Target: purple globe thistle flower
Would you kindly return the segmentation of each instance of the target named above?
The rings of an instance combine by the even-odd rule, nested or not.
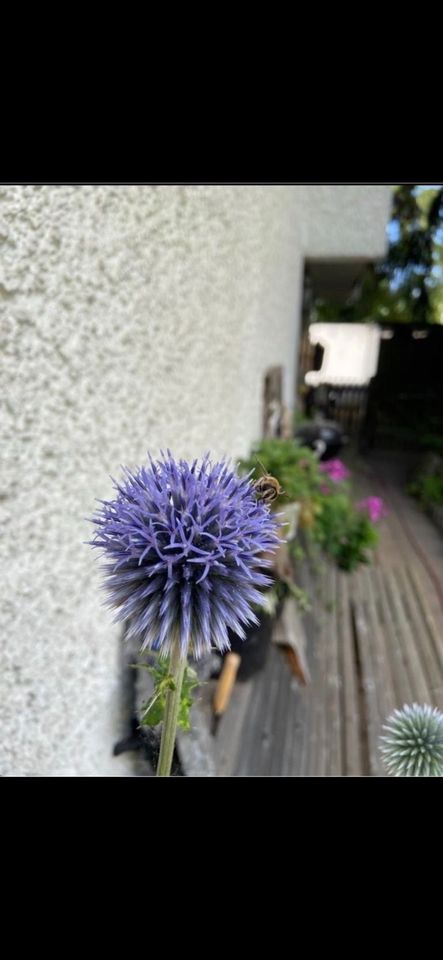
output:
[[[262,554],[276,549],[278,522],[267,506],[257,500],[249,477],[239,478],[226,460],[212,465],[208,455],[200,462],[175,461],[169,452],[155,463],[149,454],[149,465],[132,472],[125,468],[125,480],[120,484],[113,481],[117,496],[113,501],[100,501],[101,507],[92,519],[97,528],[91,546],[101,548],[108,561],[104,569],[108,605],[118,609],[116,620],[129,622],[128,635],[138,637],[143,649],[158,650],[161,656],[169,655],[175,640],[179,640],[182,658],[190,651],[196,659],[209,652],[214,644],[221,652],[229,648],[228,629],[245,638],[244,626],[258,620],[251,607],[264,601],[258,589],[273,582],[263,571],[272,562]]]

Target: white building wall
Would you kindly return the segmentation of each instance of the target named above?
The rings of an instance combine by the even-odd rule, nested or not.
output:
[[[240,456],[261,433],[263,376],[269,366],[284,365],[286,401],[292,403],[297,334],[300,311],[303,255],[320,242],[336,254],[357,244],[360,256],[367,230],[372,256],[383,253],[382,235],[387,219],[387,191],[380,187],[369,205],[362,187],[363,220],[354,193],[352,218],[342,190],[336,203],[333,187],[322,189],[320,206],[309,187],[41,187],[0,187],[0,314],[2,334],[2,392],[5,398],[1,507],[2,539],[2,668],[0,680],[0,774],[23,776],[111,776],[131,773],[130,757],[112,758],[112,745],[124,729],[119,703],[118,632],[100,603],[98,570],[90,549],[83,544],[90,532],[84,519],[94,509],[94,498],[110,494],[109,474],[117,474],[121,463],[138,464],[147,452],[168,446],[178,455],[195,456],[206,450]]]
[[[358,258],[377,259],[383,254],[386,242],[386,227],[389,218],[392,188],[387,186],[373,185],[315,185],[304,187],[295,187],[303,214],[303,248],[306,256],[314,258]]]

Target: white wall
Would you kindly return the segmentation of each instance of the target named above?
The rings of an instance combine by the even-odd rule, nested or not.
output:
[[[261,430],[263,373],[269,366],[284,364],[286,399],[292,402],[296,341],[300,310],[302,251],[312,244],[313,219],[323,216],[312,195],[298,187],[16,187],[0,187],[0,314],[2,326],[2,379],[6,402],[1,501],[2,545],[2,666],[0,682],[0,774],[23,776],[111,776],[131,773],[130,759],[111,757],[112,745],[124,727],[119,705],[118,632],[100,603],[98,571],[90,549],[82,544],[90,533],[84,519],[94,508],[94,498],[110,494],[109,474],[117,474],[120,463],[136,464],[144,459],[146,450],[169,446],[179,455],[197,456],[207,449],[237,455],[245,453]],[[380,200],[374,229],[366,218],[360,229],[380,238],[387,219],[387,207]],[[354,203],[353,228],[346,226],[344,247],[354,243],[360,220]],[[344,197],[336,206],[331,241],[335,253]],[[329,226],[333,194],[324,195]]]
[[[298,202],[302,211],[303,227],[303,248],[306,256],[320,258],[361,258],[374,259],[380,257],[384,252],[386,240],[386,227],[389,217],[392,192],[392,187],[377,185],[316,185],[305,187],[296,187]]]

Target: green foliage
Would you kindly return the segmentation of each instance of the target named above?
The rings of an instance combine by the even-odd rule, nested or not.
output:
[[[264,474],[259,460],[267,472],[278,479],[283,489],[282,493],[276,502],[276,509],[283,503],[301,502],[312,499],[313,492],[319,489],[322,477],[318,469],[318,461],[310,449],[298,445],[292,440],[286,440],[273,438],[264,440],[254,448],[249,458],[240,462],[240,469],[244,472],[254,471],[252,479],[257,479]]]
[[[378,532],[365,513],[357,510],[350,499],[346,494],[338,493],[322,497],[322,508],[317,519],[315,534],[318,541],[326,553],[335,560],[339,568],[349,572],[356,568],[361,563],[366,563],[370,562],[369,550],[373,549],[378,543]]]
[[[275,502],[276,511],[284,503],[297,502],[301,503],[300,524],[306,531],[307,543],[316,544],[343,570],[351,571],[361,563],[370,562],[370,551],[378,543],[378,532],[366,513],[357,510],[352,501],[348,484],[344,482],[336,483],[320,470],[318,460],[310,449],[300,446],[294,441],[274,438],[264,440],[254,448],[250,458],[241,462],[242,471],[254,470],[253,479],[262,475],[264,469],[279,480],[284,492]],[[301,549],[295,541],[290,546],[292,556]]]
[[[147,664],[139,664],[135,666],[147,669],[154,681],[154,692],[149,702],[143,705],[142,711],[141,726],[155,726],[163,721],[165,708],[167,691],[175,689],[175,682],[169,671],[169,661],[159,659],[153,667]],[[191,727],[190,720],[190,711],[193,702],[192,691],[200,682],[194,669],[187,665],[185,671],[180,698],[180,703],[178,719],[178,726],[185,731],[189,731]]]
[[[391,239],[385,260],[377,266],[368,267],[356,296],[355,290],[346,303],[338,304],[334,302],[317,300],[315,304],[316,319],[324,321],[339,321],[362,322],[368,320],[395,323],[443,323],[443,245],[441,241],[441,232],[443,225],[443,190],[441,186],[424,189],[418,185],[405,184],[397,187],[394,192],[390,233]]]
[[[306,591],[301,588],[291,580],[287,578],[279,578],[267,594],[267,605],[266,609],[269,610],[269,598],[274,611],[280,603],[290,596],[295,600],[301,612],[307,612],[311,610],[311,601]]]
[[[428,451],[443,454],[443,436],[441,433],[429,432],[425,432],[420,435],[419,440],[422,448]]]
[[[412,422],[411,427],[413,430],[414,450],[418,447],[427,452],[443,455],[443,422],[442,415],[435,408],[435,399],[431,397],[426,407],[424,416],[421,408],[417,413],[416,417],[411,417]],[[422,401],[419,408],[423,407]],[[432,400],[434,400],[434,405],[432,406]]]
[[[415,481],[409,485],[408,489],[422,504],[426,508],[435,505],[443,505],[443,470],[438,473],[425,475],[420,477]]]
[[[310,417],[308,413],[303,412],[301,409],[298,408],[294,410],[293,419],[294,430],[301,426],[308,424],[312,422],[312,418]]]
[[[305,557],[305,551],[301,545],[294,539],[290,545],[290,550],[292,558],[296,562],[302,562]]]
[[[390,244],[387,256],[378,273],[381,279],[381,286],[387,287],[395,299],[407,312],[410,320],[415,323],[438,322],[439,318],[434,315],[431,293],[442,283],[442,265],[439,239],[441,227],[443,223],[443,189],[431,188],[424,190],[415,185],[402,185],[394,192],[393,211],[393,222],[396,232]],[[389,315],[389,321],[397,318]]]

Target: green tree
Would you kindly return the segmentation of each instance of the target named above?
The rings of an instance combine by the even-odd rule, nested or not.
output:
[[[419,185],[401,185],[395,189],[393,196],[392,218],[388,226],[389,244],[387,254],[382,263],[368,268],[358,289],[351,296],[345,304],[338,308],[325,302],[317,304],[318,319],[328,320],[332,319],[359,322],[366,320],[424,324],[443,322],[443,186],[424,187]]]

